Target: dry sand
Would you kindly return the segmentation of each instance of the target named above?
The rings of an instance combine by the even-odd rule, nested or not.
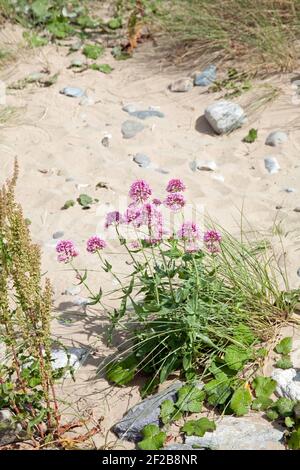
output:
[[[62,230],[65,238],[72,238],[83,253],[76,265],[99,271],[88,274],[93,286],[99,285],[105,290],[113,288],[114,283],[105,273],[101,272],[93,257],[84,254],[84,241],[99,229],[99,206],[111,209],[120,196],[126,196],[131,182],[138,178],[145,178],[159,196],[170,177],[181,177],[188,188],[187,197],[204,205],[206,213],[230,230],[237,233],[241,209],[255,230],[272,231],[275,223],[284,243],[291,286],[300,287],[296,269],[300,268],[299,250],[300,244],[299,231],[300,213],[294,212],[294,208],[300,205],[300,130],[299,109],[289,74],[267,82],[280,88],[280,96],[251,116],[249,123],[228,136],[215,136],[203,118],[203,112],[207,105],[218,99],[218,94],[208,94],[202,87],[194,87],[189,93],[171,93],[167,87],[173,79],[185,76],[181,72],[161,69],[159,63],[145,61],[142,48],[132,60],[116,62],[108,51],[100,63],[110,63],[115,70],[109,75],[89,70],[79,74],[67,68],[73,58],[83,58],[79,52],[67,56],[68,47],[48,46],[30,53],[22,54],[18,61],[1,71],[0,77],[10,84],[46,67],[53,73],[59,72],[58,82],[47,89],[31,85],[20,91],[10,91],[7,95],[7,105],[20,107],[19,119],[6,127],[0,127],[1,183],[12,173],[14,157],[18,158],[20,169],[17,196],[31,222],[32,239],[41,246],[43,255],[43,269],[53,282],[55,306],[53,325],[53,335],[66,344],[90,348],[90,354],[76,374],[76,383],[67,378],[59,389],[59,396],[65,400],[63,407],[70,417],[92,413],[95,419],[105,416],[102,424],[103,434],[95,439],[98,446],[115,445],[115,436],[108,432],[111,425],[119,419],[127,409],[139,400],[137,385],[120,389],[110,387],[101,375],[94,381],[96,371],[113,351],[104,345],[103,333],[108,321],[101,309],[87,309],[73,304],[77,297],[61,294],[75,282],[74,273],[56,262],[54,232]],[[130,117],[121,108],[126,103],[134,103],[140,110],[157,105],[166,118],[151,118],[144,121],[145,129],[135,137],[127,140],[122,137],[121,124]],[[99,199],[100,203],[85,211],[78,205],[65,211],[60,209],[67,199],[76,199],[80,193],[86,193]],[[90,106],[80,106],[80,99],[66,97],[58,92],[67,85],[84,88],[96,103]],[[288,142],[279,147],[273,148],[265,145],[266,136],[273,130],[283,130],[289,134]],[[218,166],[217,172],[191,171],[189,163],[196,158],[214,160]],[[264,156],[276,155],[281,167],[279,174],[271,175],[264,169]],[[143,169],[131,160],[138,151],[151,157],[152,167]],[[252,144],[242,143],[243,138],[251,127],[258,128],[258,140]],[[120,271],[124,260],[117,254],[108,256]],[[100,142],[107,132],[112,136],[109,147],[104,147]],[[109,189],[94,189],[99,181],[108,183]],[[10,39],[18,37],[19,30],[11,31],[5,35]],[[215,173],[223,175],[224,181],[213,180]],[[129,443],[118,443],[119,447],[133,448]],[[285,188],[294,188],[296,192],[286,193]],[[61,323],[62,319],[71,319],[72,323]],[[80,296],[86,297],[87,293],[82,289]],[[276,235],[273,240],[278,244],[280,239]],[[160,173],[158,169],[166,170],[168,174]],[[243,103],[243,96],[236,101]]]

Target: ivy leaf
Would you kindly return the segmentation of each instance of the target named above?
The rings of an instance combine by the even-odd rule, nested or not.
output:
[[[251,128],[253,129],[250,129],[246,137],[244,137],[243,142],[249,143],[253,143],[257,139],[258,133],[257,129]]]
[[[272,421],[276,420],[279,416],[275,409],[270,409],[266,411],[266,415],[269,420]]]
[[[262,411],[267,409],[273,404],[273,400],[269,398],[262,396],[262,397],[254,399],[254,400],[252,403],[251,408],[256,411]]]
[[[159,427],[157,425],[153,424],[148,424],[142,429],[143,440],[138,443],[138,447],[142,450],[158,450],[162,448],[165,442],[166,438],[167,437],[165,432],[160,431]]]
[[[252,384],[253,388],[254,388],[256,397],[264,399],[269,398],[271,394],[275,391],[277,385],[276,381],[269,377],[257,376],[254,380]]]
[[[61,210],[66,210],[75,205],[75,201],[73,200],[67,200],[62,207]]]
[[[176,403],[176,407],[181,411],[192,412],[192,413],[201,411],[204,398],[205,398],[205,392],[196,387],[192,385],[186,385],[177,391],[178,399]]]
[[[291,352],[292,348],[292,337],[285,337],[276,345],[275,350],[278,354],[287,355]]]
[[[295,406],[295,402],[287,398],[280,398],[276,401],[275,405],[278,412],[280,416],[285,417],[292,415],[294,406]]]
[[[287,369],[292,368],[293,366],[293,364],[289,355],[284,355],[276,362],[275,366],[276,368]]]
[[[250,359],[252,355],[250,351],[242,348],[236,345],[232,345],[228,347],[227,347],[225,351],[225,355],[224,359],[229,368],[230,368],[237,371],[243,368],[245,362],[246,362]]]
[[[171,422],[172,421],[176,421],[182,417],[182,415],[181,411],[177,410],[172,400],[165,400],[161,405],[160,417],[163,423],[163,424],[167,424]]]
[[[300,448],[300,426],[298,429],[293,431],[288,441],[288,445],[289,449],[295,450],[299,450]]]
[[[89,45],[85,45],[82,52],[87,58],[95,60],[99,58],[104,52],[104,47],[100,45],[92,44],[87,44]]]
[[[249,411],[252,399],[251,394],[249,390],[243,387],[236,390],[233,395],[230,402],[230,406],[231,408],[237,416],[242,416],[248,413]]]
[[[114,383],[119,386],[124,385],[130,382],[134,377],[137,367],[137,359],[132,355],[122,360],[109,365],[106,369],[106,374],[107,380]]]
[[[189,421],[181,428],[181,432],[183,432],[190,436],[195,435],[193,436],[203,437],[206,432],[211,432],[215,430],[216,429],[216,425],[214,421],[211,421],[207,418],[201,418],[198,420],[193,420]]]
[[[93,203],[93,199],[89,196],[85,194],[81,194],[78,198],[77,200],[80,205],[86,209],[91,207],[89,206]]]
[[[295,425],[295,421],[290,417],[285,417],[285,426],[289,428],[291,428]]]

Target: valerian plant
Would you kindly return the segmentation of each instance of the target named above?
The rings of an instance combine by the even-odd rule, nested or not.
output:
[[[171,179],[167,185],[165,195],[160,199],[154,196],[149,184],[143,180],[134,181],[129,190],[130,203],[124,213],[116,211],[106,214],[105,229],[114,230],[125,258],[126,276],[121,277],[115,272],[111,263],[104,255],[107,245],[103,238],[92,236],[87,243],[87,251],[98,257],[104,271],[110,274],[119,286],[114,292],[119,294],[120,306],[108,312],[110,323],[108,340],[112,341],[113,333],[117,330],[124,332],[126,337],[123,347],[125,351],[122,357],[109,363],[106,370],[108,380],[121,386],[129,382],[141,371],[148,377],[142,391],[143,396],[151,392],[176,371],[190,383],[200,378],[205,382],[203,391],[207,403],[222,410],[230,410],[240,415],[245,414],[250,408],[252,399],[249,387],[254,371],[263,361],[267,351],[264,347],[273,334],[274,327],[287,319],[299,297],[299,291],[290,291],[284,274],[277,266],[269,244],[265,241],[249,240],[244,236],[238,240],[225,231],[210,225],[203,231],[194,220],[185,220],[184,215],[186,200],[184,194],[186,187],[180,179]],[[83,275],[74,265],[78,252],[71,240],[61,240],[57,247],[59,261],[73,265],[79,282],[87,286],[87,271]],[[102,290],[96,295],[91,295],[91,304],[99,303],[107,311],[102,301]],[[181,221],[176,229],[166,226],[166,221],[175,218]],[[187,399],[181,408],[176,408],[175,413],[188,411],[189,403]],[[165,404],[164,420],[169,421],[172,410]],[[285,291],[279,288],[279,277],[283,283]],[[191,407],[194,402],[191,396]]]

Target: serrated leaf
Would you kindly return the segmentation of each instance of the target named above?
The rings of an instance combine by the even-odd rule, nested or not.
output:
[[[269,377],[257,376],[253,381],[252,385],[255,391],[255,394],[257,398],[269,398],[271,395],[275,390],[277,385],[276,381]]]
[[[162,432],[157,425],[153,424],[148,424],[142,429],[143,440],[138,443],[138,447],[142,450],[158,450],[163,447],[164,444],[166,439],[166,433]]]
[[[269,398],[262,396],[262,397],[254,399],[252,403],[251,408],[256,411],[262,411],[267,409],[273,404],[273,400]]]
[[[292,348],[292,337],[285,337],[276,345],[275,350],[278,354],[287,355],[291,352]]]
[[[178,398],[176,403],[176,407],[181,411],[192,412],[200,412],[202,408],[204,397],[205,399],[205,392],[196,387],[192,385],[186,385],[182,387],[182,388],[178,390],[177,394]]]
[[[195,435],[193,436],[203,437],[206,432],[211,432],[215,430],[216,429],[216,425],[214,421],[211,421],[207,418],[201,418],[198,420],[193,420],[186,422],[184,426],[181,428],[181,432],[183,432],[190,436]]]
[[[276,401],[275,405],[278,412],[280,416],[285,417],[292,415],[294,406],[295,406],[295,402],[287,398],[280,398]]]
[[[182,413],[177,409],[176,408],[174,402],[171,400],[165,400],[161,405],[160,413],[160,417],[163,423],[163,424],[167,424],[171,422],[176,421],[182,417]]]
[[[237,371],[243,368],[244,364],[250,359],[252,355],[250,350],[247,350],[240,347],[236,345],[231,345],[231,346],[226,347],[224,360],[228,366],[230,368]]]
[[[124,385],[130,382],[134,377],[137,367],[137,359],[133,356],[129,356],[122,360],[109,365],[106,369],[106,374],[107,380],[114,383],[119,386]]]
[[[293,431],[291,434],[290,438],[288,440],[288,445],[289,449],[295,450],[299,450],[300,448],[300,426],[298,429]]]
[[[85,45],[82,52],[87,58],[95,60],[99,58],[104,52],[104,47],[100,45],[92,44],[87,44],[89,45]]]
[[[276,420],[279,416],[275,409],[270,409],[266,411],[266,415],[269,420],[272,421]]]
[[[232,397],[230,402],[230,406],[234,413],[238,416],[242,416],[248,413],[249,411],[252,400],[251,394],[249,390],[247,388],[241,387],[235,391]]]
[[[293,364],[289,355],[284,355],[276,362],[275,367],[277,368],[286,369],[293,368]]]

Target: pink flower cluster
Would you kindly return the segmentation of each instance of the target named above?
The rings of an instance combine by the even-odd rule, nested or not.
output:
[[[130,198],[136,203],[142,203],[146,201],[151,195],[152,191],[147,182],[143,180],[138,180],[131,184],[129,194]]]
[[[186,188],[182,180],[178,179],[171,179],[168,184],[166,190],[167,192],[174,193],[185,191]]]
[[[214,230],[210,230],[206,232],[205,233],[203,238],[206,247],[210,253],[216,253],[220,251],[220,244],[222,240],[222,237],[220,233]]]
[[[67,263],[73,260],[73,258],[77,257],[79,253],[78,252],[75,248],[73,241],[69,240],[62,240],[57,243],[56,247],[56,251],[58,255],[57,259],[60,263],[61,262]]]
[[[93,236],[88,239],[86,248],[89,253],[95,253],[100,250],[104,249],[106,246],[106,242],[102,239],[97,236]]]

